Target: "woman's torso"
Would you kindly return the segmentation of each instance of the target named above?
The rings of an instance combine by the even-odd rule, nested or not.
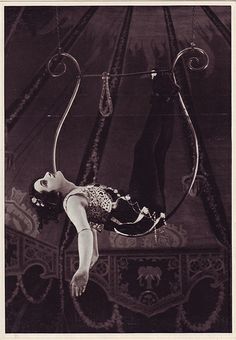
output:
[[[66,212],[67,210],[68,198],[72,196],[77,195],[85,197],[88,203],[86,210],[88,220],[92,225],[96,224],[103,225],[108,221],[110,214],[112,210],[112,206],[113,200],[111,194],[108,187],[102,185],[98,185],[94,184],[96,185],[79,186],[71,191],[65,198],[63,202],[63,206]]]

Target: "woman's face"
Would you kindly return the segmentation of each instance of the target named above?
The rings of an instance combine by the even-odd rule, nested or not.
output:
[[[47,192],[56,191],[60,190],[60,188],[62,184],[64,178],[63,174],[59,171],[58,170],[55,174],[48,172],[46,173],[44,177],[37,180],[34,184],[34,189],[39,192],[45,191]]]

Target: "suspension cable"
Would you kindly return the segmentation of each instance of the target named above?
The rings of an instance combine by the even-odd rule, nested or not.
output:
[[[150,71],[144,71],[128,73],[115,74],[111,74],[109,73],[108,77],[127,77],[131,76],[148,75],[157,74],[159,72],[171,72],[171,70],[162,68],[164,69],[158,69],[160,70],[153,69]],[[100,74],[81,74],[81,78],[93,78],[97,77],[102,78],[104,74],[104,73]]]
[[[60,25],[59,10],[58,6],[56,6],[55,11],[56,27],[57,40],[58,44],[58,52],[60,55],[62,50],[61,46],[61,42],[60,29]]]
[[[195,37],[196,21],[196,8],[194,5],[192,8],[192,43],[195,44]]]

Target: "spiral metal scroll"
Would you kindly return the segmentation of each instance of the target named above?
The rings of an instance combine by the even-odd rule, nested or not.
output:
[[[73,103],[79,89],[80,84],[81,80],[81,72],[79,64],[75,58],[69,54],[67,53],[62,53],[55,55],[49,60],[48,65],[48,70],[52,77],[59,77],[65,73],[66,71],[66,64],[62,61],[63,62],[59,63],[63,65],[63,69],[61,72],[57,73],[53,72],[51,68],[52,68],[53,62],[56,58],[61,57],[61,56],[66,57],[73,61],[76,67],[78,72],[76,84],[73,91],[72,95],[59,123],[55,134],[53,148],[53,171],[55,172],[57,171],[56,162],[56,154],[58,138],[62,127],[65,120]]]
[[[190,184],[188,188],[181,199],[171,212],[167,214],[166,219],[167,219],[173,215],[179,207],[190,192],[192,188],[196,178],[198,170],[199,164],[199,147],[198,142],[197,135],[190,117],[187,109],[184,103],[182,96],[180,92],[180,87],[177,82],[175,74],[175,68],[179,58],[186,54],[190,52],[196,51],[205,57],[205,62],[201,66],[199,57],[194,56],[189,58],[188,65],[189,69],[193,71],[199,71],[204,70],[208,67],[209,63],[209,58],[207,54],[203,49],[196,47],[194,43],[192,43],[191,46],[180,51],[177,55],[173,63],[171,71],[174,82],[178,89],[178,94],[179,100],[188,123],[194,138],[195,156],[195,163],[193,167],[192,174],[192,178]],[[197,66],[192,65],[195,61],[199,65]]]

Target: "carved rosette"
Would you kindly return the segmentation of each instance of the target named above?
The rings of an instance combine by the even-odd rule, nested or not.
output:
[[[226,272],[226,270],[224,260],[224,254],[195,254],[193,255],[189,255],[188,258],[188,278],[189,282],[193,282],[200,278],[206,274],[207,274],[215,279],[215,284],[220,283],[225,280]]]

